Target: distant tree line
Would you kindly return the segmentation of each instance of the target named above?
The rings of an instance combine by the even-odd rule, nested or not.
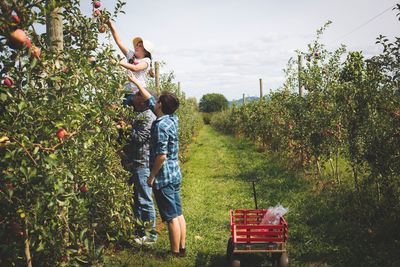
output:
[[[217,112],[228,109],[228,101],[223,94],[211,93],[211,94],[207,94],[203,95],[199,103],[199,110],[202,112],[210,113],[211,112]]]

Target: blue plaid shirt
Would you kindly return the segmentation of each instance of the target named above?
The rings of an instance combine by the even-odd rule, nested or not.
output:
[[[151,129],[150,152],[150,169],[153,166],[156,156],[162,154],[166,155],[166,159],[160,170],[156,175],[153,186],[156,190],[170,184],[176,184],[181,182],[181,173],[179,165],[178,153],[179,149],[178,140],[178,116],[174,115],[165,115],[155,120],[152,125]],[[154,111],[156,100],[153,96],[148,101],[149,108]]]

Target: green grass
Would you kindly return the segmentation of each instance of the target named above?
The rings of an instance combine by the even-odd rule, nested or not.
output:
[[[186,163],[181,165],[183,173],[182,193],[184,213],[187,223],[187,246],[188,254],[186,258],[172,259],[166,255],[169,247],[167,230],[165,226],[161,233],[159,240],[153,248],[133,247],[119,252],[114,256],[108,256],[107,265],[112,266],[226,266],[226,245],[230,234],[229,229],[229,210],[237,208],[251,209],[255,207],[250,179],[257,177],[262,181],[256,185],[259,196],[258,201],[259,207],[265,208],[269,205],[280,203],[287,207],[290,202],[285,191],[290,190],[299,190],[300,186],[294,182],[287,186],[286,181],[290,175],[268,163],[264,155],[257,152],[253,144],[217,133],[212,128],[205,126],[197,138],[187,151]],[[269,261],[263,261],[262,257],[247,259],[248,264],[252,264],[256,258],[259,266],[269,266]],[[264,181],[269,181],[267,187]]]
[[[227,266],[226,257],[226,244],[229,237],[229,210],[238,208],[249,209],[254,208],[254,203],[251,180],[258,177],[256,188],[259,208],[266,208],[280,204],[290,209],[286,217],[289,224],[289,239],[288,246],[290,266],[387,266],[384,262],[395,263],[400,242],[386,241],[379,233],[379,229],[369,229],[367,223],[360,223],[359,214],[353,211],[357,209],[351,189],[332,190],[316,189],[316,181],[304,179],[303,174],[289,171],[284,160],[269,153],[260,153],[251,142],[220,134],[208,126],[204,126],[199,135],[188,148],[185,163],[181,165],[183,175],[182,194],[184,213],[187,223],[187,246],[188,254],[186,258],[173,259],[167,256],[169,247],[168,234],[165,226],[161,231],[158,242],[152,248],[132,247],[114,252],[114,257],[109,250],[105,266],[199,266]],[[263,255],[252,255],[242,259],[242,266],[271,266],[269,259]],[[385,252],[380,258],[375,248]]]

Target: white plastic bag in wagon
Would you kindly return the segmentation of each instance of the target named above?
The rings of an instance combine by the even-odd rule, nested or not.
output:
[[[272,224],[276,225],[279,224],[280,220],[281,217],[285,215],[288,211],[288,209],[279,204],[280,205],[278,205],[274,207],[269,207],[268,210],[263,217],[262,221],[259,223],[262,225],[268,224]]]

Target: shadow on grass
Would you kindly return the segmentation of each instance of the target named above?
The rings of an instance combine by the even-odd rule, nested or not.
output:
[[[219,267],[228,266],[228,263],[225,255],[219,255],[221,254],[213,255],[208,253],[204,253],[200,252],[199,254],[198,252],[195,262],[195,267],[203,267],[207,266],[212,267]]]
[[[205,253],[198,253],[194,267],[225,267],[223,266],[229,267],[231,266],[229,261],[227,260],[226,255],[212,255]],[[271,260],[269,256],[265,254],[259,253],[253,253],[249,254],[244,254],[237,257],[240,261],[240,267],[254,267],[271,266]]]
[[[225,267],[230,267],[230,262],[227,260],[226,255],[211,255],[207,253],[198,253],[194,267],[222,267],[227,266]],[[240,259],[240,267],[254,267],[271,266],[271,262],[269,256],[258,253],[253,254],[240,255],[238,259]]]

